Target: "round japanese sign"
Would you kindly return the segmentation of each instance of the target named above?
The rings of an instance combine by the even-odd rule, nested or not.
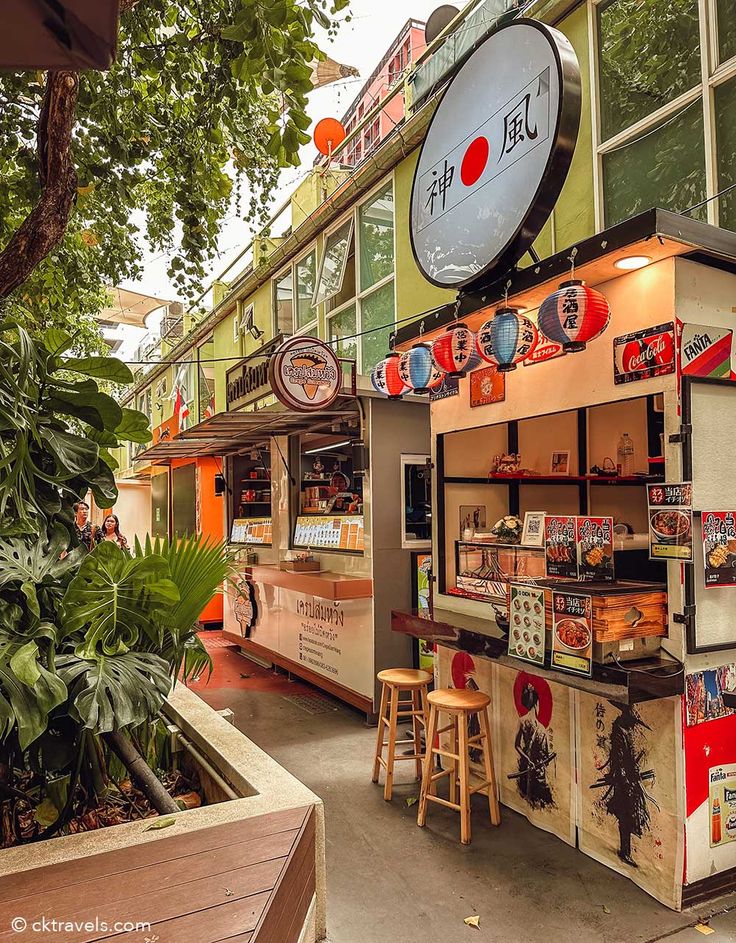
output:
[[[557,200],[571,162],[580,121],[581,89],[578,59],[564,34],[539,22],[519,18],[489,36],[470,57],[451,82],[432,119],[415,171],[411,200],[410,233],[415,260],[425,277],[436,286],[460,288],[483,282],[490,271],[508,269],[524,254],[541,230]]]
[[[269,380],[274,394],[288,408],[304,412],[309,412],[329,408],[335,401],[340,393],[342,377],[341,365],[334,351],[316,337],[296,336],[285,341],[273,354],[269,362]]]

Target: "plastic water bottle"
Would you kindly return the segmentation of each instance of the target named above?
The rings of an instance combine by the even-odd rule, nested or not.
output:
[[[634,444],[628,433],[624,432],[618,443],[617,452],[617,461],[619,473],[622,477],[630,477],[634,475]]]

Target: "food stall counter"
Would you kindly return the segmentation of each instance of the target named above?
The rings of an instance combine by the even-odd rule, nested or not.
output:
[[[257,565],[250,568],[252,579],[262,583],[333,601],[337,601],[372,598],[373,593],[373,579],[326,571],[297,571],[283,570],[276,566]]]
[[[476,657],[486,658],[507,666],[544,677],[551,681],[620,703],[632,704],[680,694],[683,682],[683,672],[677,662],[663,656],[651,657],[637,662],[594,664],[591,678],[556,670],[549,666],[536,666],[521,662],[508,654],[508,635],[491,619],[485,619],[435,607],[431,615],[426,610],[392,611],[392,629]]]

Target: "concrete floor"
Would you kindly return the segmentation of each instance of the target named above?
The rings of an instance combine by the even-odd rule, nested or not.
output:
[[[655,901],[629,881],[527,823],[524,818],[502,807],[502,827],[495,829],[487,821],[487,802],[475,796],[472,845],[460,846],[458,814],[438,806],[430,806],[427,828],[416,827],[416,806],[408,807],[406,798],[418,795],[410,761],[401,765],[392,803],[383,802],[382,789],[370,783],[375,731],[365,727],[363,716],[307,686],[258,668],[231,649],[214,648],[215,671],[208,685],[198,684],[195,690],[216,709],[232,708],[238,728],[324,799],[326,813],[329,943],[429,943],[482,940],[530,943],[629,943],[697,943],[705,938],[694,925],[709,921],[713,943],[736,942],[736,895],[678,915]],[[464,917],[480,914],[480,929],[464,926]],[[291,699],[295,695],[307,698],[299,704]]]

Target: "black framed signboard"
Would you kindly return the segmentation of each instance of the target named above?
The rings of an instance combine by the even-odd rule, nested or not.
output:
[[[556,204],[572,159],[580,122],[581,88],[579,64],[572,46],[562,33],[542,23],[521,18],[499,29],[480,44],[452,79],[432,119],[416,167],[411,196],[410,231],[412,250],[421,273],[432,283],[444,288],[480,286],[494,269],[509,269],[533,243]]]

